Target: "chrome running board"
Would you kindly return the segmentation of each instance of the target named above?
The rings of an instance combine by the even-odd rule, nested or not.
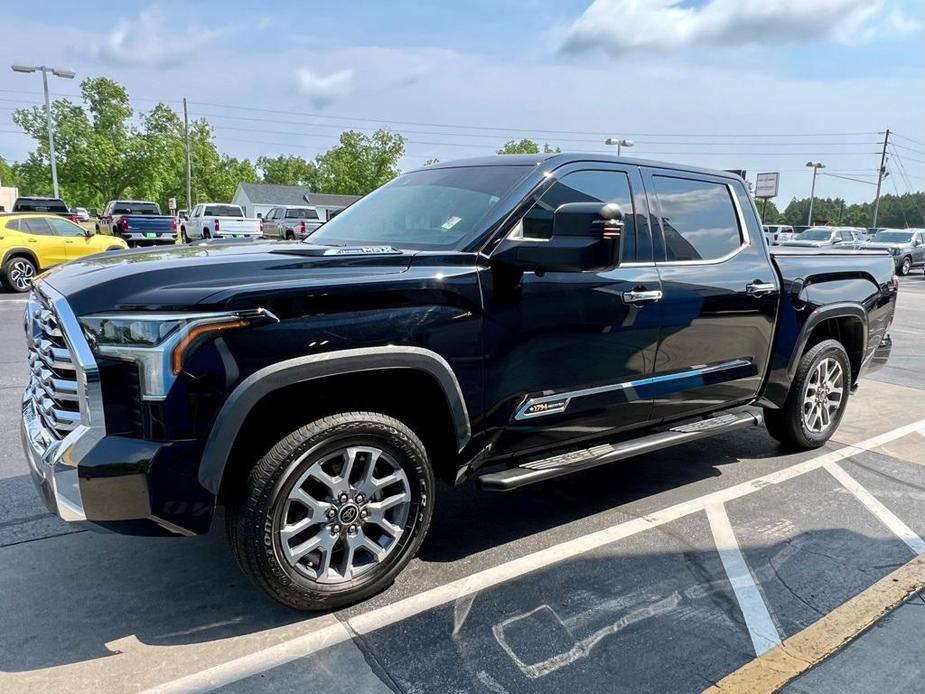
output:
[[[606,443],[563,453],[550,457],[521,463],[515,467],[496,472],[487,473],[476,478],[480,488],[487,491],[506,491],[605,464],[716,435],[760,425],[764,420],[759,412],[742,411],[689,421],[676,425],[668,430],[616,443]]]

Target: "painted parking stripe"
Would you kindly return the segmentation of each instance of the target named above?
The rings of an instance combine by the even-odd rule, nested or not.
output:
[[[723,504],[712,504],[705,509],[714,541],[722,563],[737,600],[756,653],[760,655],[781,643],[780,636],[737,542],[729,517]]]
[[[562,562],[597,548],[706,509],[710,506],[746,496],[769,486],[781,483],[822,467],[827,463],[838,461],[877,447],[925,427],[925,419],[907,425],[746,482],[668,507],[657,512],[554,545],[369,611],[346,620],[346,624],[357,634],[367,634],[467,596]],[[218,681],[228,684],[311,654],[327,646],[324,640],[314,640],[308,635],[274,648],[274,657],[268,660],[255,653],[173,681],[146,691],[150,693],[206,691],[215,687],[211,682]]]
[[[781,644],[725,676],[712,686],[704,690],[704,694],[727,694],[731,692],[778,692],[789,683],[838,651],[907,599],[925,587],[925,556],[921,555],[879,580],[861,593],[850,599],[803,630],[784,640]]]
[[[839,465],[833,461],[824,465],[825,469],[834,476],[836,480],[856,498],[879,520],[899,538],[908,545],[913,552],[917,555],[925,553],[925,542],[907,525],[894,514]]]

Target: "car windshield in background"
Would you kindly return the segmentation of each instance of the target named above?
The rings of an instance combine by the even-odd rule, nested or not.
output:
[[[812,228],[804,231],[797,235],[796,239],[800,240],[819,241],[828,240],[831,236],[833,232],[829,229],[819,228]]]
[[[894,243],[907,243],[911,242],[913,234],[911,232],[891,231],[878,232],[872,240],[875,242]]]
[[[479,221],[534,167],[524,166],[487,166],[427,169],[402,175],[353,204],[322,226],[308,238],[307,242],[329,245],[376,244],[438,249],[458,247],[477,230]]]
[[[208,216],[227,217],[244,217],[241,207],[230,205],[215,205],[211,206],[207,206],[204,213]]]
[[[160,210],[156,205],[149,203],[120,203],[113,208],[113,214],[134,215],[161,215]]]

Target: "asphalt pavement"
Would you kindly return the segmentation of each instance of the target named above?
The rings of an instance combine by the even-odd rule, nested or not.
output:
[[[232,563],[219,523],[210,535],[194,538],[139,538],[97,533],[49,517],[31,486],[18,440],[18,401],[26,376],[20,297],[0,294],[0,691],[190,691],[335,690],[398,692],[687,692],[705,689],[813,624],[925,550],[925,279],[919,271],[902,281],[890,365],[862,382],[833,441],[817,452],[785,451],[760,428],[695,443],[502,495],[480,493],[471,486],[439,492],[434,525],[420,553],[388,591],[360,605],[331,614],[305,615],[277,606],[249,585]],[[789,685],[793,692],[895,690],[890,684],[923,681],[921,627],[915,632],[914,599],[832,658]]]

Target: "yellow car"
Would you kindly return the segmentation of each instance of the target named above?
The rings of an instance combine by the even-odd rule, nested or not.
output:
[[[32,280],[39,272],[55,265],[91,254],[111,250],[120,250],[129,247],[122,239],[107,235],[95,234],[64,218],[53,214],[31,213],[0,214],[0,250],[2,257],[0,268],[0,281],[8,291],[25,292],[31,290]]]

